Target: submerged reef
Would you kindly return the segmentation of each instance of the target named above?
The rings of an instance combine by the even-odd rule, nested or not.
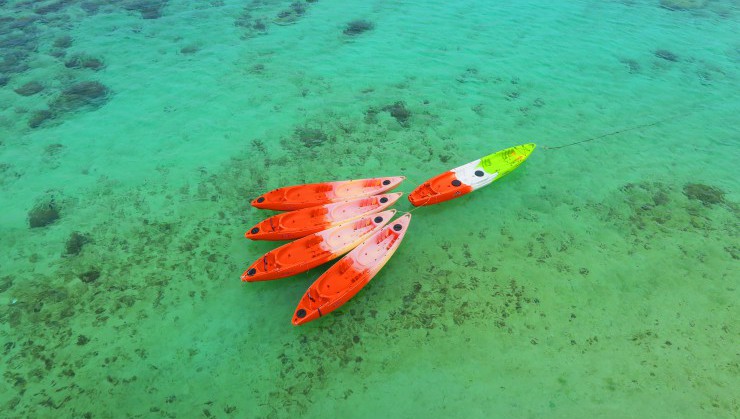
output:
[[[200,46],[192,44],[181,48],[180,51],[181,54],[188,55],[196,53],[200,50]]]
[[[722,190],[714,186],[691,183],[678,187],[662,182],[625,183],[620,189],[622,201],[630,208],[622,213],[619,206],[612,207],[607,216],[610,221],[617,223],[620,229],[632,232],[631,238],[644,237],[644,246],[650,246],[650,238],[659,233],[663,234],[673,231],[693,232],[706,235],[719,230],[732,229],[717,222],[717,209],[735,214],[739,213],[737,205],[726,201]]]
[[[295,129],[295,138],[303,144],[307,148],[311,148],[315,147],[320,146],[330,139],[329,138],[326,133],[319,129],[316,129],[304,127],[300,127]]]
[[[105,67],[104,63],[101,59],[85,55],[86,54],[75,54],[69,59],[65,62],[65,67],[69,68],[80,69],[89,69],[97,71]]]
[[[641,72],[641,66],[639,62],[637,60],[629,58],[622,58],[618,60],[627,67],[630,74],[637,74]]]
[[[401,101],[396,102],[379,108],[372,106],[365,111],[365,115],[364,122],[368,124],[375,124],[378,122],[377,115],[381,112],[388,112],[402,127],[407,128],[412,114],[410,110],[406,106],[405,102]]]
[[[679,57],[674,53],[668,50],[664,49],[659,49],[654,51],[655,56],[664,60],[673,62],[677,62],[679,61]]]
[[[91,237],[89,235],[85,234],[75,231],[70,236],[65,244],[65,248],[64,255],[69,256],[76,256],[81,253],[84,246],[92,241]]]
[[[26,83],[18,88],[14,90],[17,94],[24,96],[31,96],[36,94],[44,90],[44,85],[37,81],[32,81]]]
[[[373,29],[375,24],[366,20],[353,20],[347,24],[343,32],[345,35],[352,36],[356,36]]]
[[[671,10],[691,10],[703,8],[708,4],[707,0],[660,0],[660,7]]]
[[[28,220],[30,228],[36,228],[45,227],[54,223],[61,217],[60,211],[56,203],[53,198],[48,199],[38,203],[28,212]]]
[[[122,7],[126,10],[140,12],[142,19],[159,19],[162,15],[162,9],[167,5],[167,0],[126,0],[121,3]]]
[[[307,9],[306,4],[298,1],[292,3],[288,8],[283,10],[279,12],[273,22],[280,25],[287,25],[295,23],[306,13]]]
[[[88,81],[75,84],[63,90],[59,96],[50,103],[50,109],[55,113],[73,111],[85,107],[97,108],[103,105],[108,99],[109,89],[101,83],[96,81]]]
[[[37,128],[41,126],[45,122],[49,120],[53,119],[54,116],[51,111],[47,110],[39,110],[34,112],[31,116],[28,121],[28,126],[31,128]]]
[[[54,40],[53,46],[57,48],[61,48],[64,49],[69,48],[72,44],[73,42],[73,38],[69,35],[62,35]]]
[[[280,2],[268,2],[264,0],[251,0],[243,7],[242,11],[234,21],[234,25],[244,29],[241,39],[248,39],[253,37],[267,34],[269,30],[269,22],[282,27],[298,23],[308,12],[311,3],[316,3],[316,0],[296,1],[291,2],[286,8],[276,9]]]
[[[48,121],[61,117],[65,114],[81,110],[95,110],[102,106],[108,101],[110,93],[109,89],[101,83],[96,81],[86,81],[74,84],[66,88],[55,98],[49,102],[48,109],[34,112],[28,120],[28,126],[32,128],[38,128]]]
[[[396,119],[399,124],[404,127],[408,127],[410,116],[411,118],[411,112],[406,106],[405,102],[399,101],[390,105],[384,106],[381,110],[389,112],[392,117]]]
[[[717,204],[721,204],[725,202],[724,196],[725,192],[718,188],[708,185],[693,183],[684,185],[683,192],[689,199],[701,201],[705,206],[711,206]]]
[[[88,270],[80,274],[79,279],[84,283],[90,284],[98,280],[101,275],[100,269],[96,267],[93,267]]]

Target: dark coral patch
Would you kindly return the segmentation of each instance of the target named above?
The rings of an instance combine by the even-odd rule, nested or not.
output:
[[[128,0],[123,2],[122,7],[129,11],[138,11],[143,19],[159,19],[162,15],[162,10],[167,3],[167,0]]]
[[[73,232],[68,239],[65,245],[65,255],[74,256],[80,254],[82,250],[84,245],[91,242],[90,237],[86,234],[78,232]]]
[[[84,55],[80,54],[76,54],[69,59],[65,63],[65,67],[69,68],[80,69],[89,69],[97,71],[105,67],[103,61],[97,58]]]
[[[28,215],[29,226],[32,228],[38,228],[47,226],[52,224],[60,218],[60,211],[53,199],[52,200],[41,202],[35,205],[31,210]]]
[[[53,119],[53,115],[51,111],[47,110],[40,110],[33,113],[28,122],[28,126],[31,128],[37,128],[41,125],[48,120]]]
[[[660,7],[670,10],[675,10],[680,11],[700,9],[706,6],[708,0],[660,0]]]
[[[50,103],[50,108],[54,114],[65,111],[73,111],[85,107],[97,108],[103,105],[107,101],[109,93],[109,89],[102,84],[96,81],[88,81],[75,84],[63,90],[61,94]]]
[[[288,9],[283,10],[279,12],[274,22],[279,25],[286,25],[295,23],[306,13],[307,9],[306,4],[298,1],[292,3]]]
[[[343,32],[345,35],[352,36],[356,36],[373,29],[375,25],[371,22],[366,20],[353,20],[347,24]]]
[[[180,53],[183,54],[187,55],[197,53],[200,49],[201,48],[197,45],[190,45],[183,47],[180,49]]]
[[[35,13],[42,15],[58,12],[69,5],[73,3],[71,0],[58,0],[46,4],[39,7],[35,9]]]
[[[67,48],[71,46],[73,40],[71,36],[67,35],[63,35],[57,38],[56,38],[53,44],[54,47],[59,48]]]
[[[725,192],[718,188],[708,185],[693,183],[684,185],[683,192],[689,199],[701,201],[705,206],[711,206],[715,204],[719,204],[724,203],[724,198]]]
[[[675,62],[679,62],[679,57],[674,53],[668,50],[664,49],[659,49],[655,51],[654,50],[654,55],[657,57],[667,61]]]
[[[316,147],[321,145],[330,139],[322,130],[304,127],[300,127],[295,130],[295,135],[298,140],[302,142],[305,147],[310,148]]]
[[[80,280],[85,283],[92,283],[94,282],[100,277],[101,273],[99,269],[94,267],[89,270],[83,273],[79,276]]]
[[[411,116],[411,111],[407,109],[405,103],[402,101],[398,101],[393,104],[385,106],[381,109],[384,111],[388,111],[392,117],[396,119],[401,126],[408,127],[408,121]]]
[[[44,85],[39,82],[35,81],[31,81],[14,90],[18,94],[24,96],[31,96],[44,90]]]

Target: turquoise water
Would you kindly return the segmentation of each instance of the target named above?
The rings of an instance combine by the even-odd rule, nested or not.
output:
[[[57,0],[49,1],[0,1],[0,253],[0,335],[2,346],[0,405],[5,417],[441,417],[738,417],[738,213],[740,6],[736,0],[510,1],[320,1],[301,3],[271,0],[190,2],[134,0],[111,2]],[[539,145],[528,161],[507,177],[466,197],[415,211],[406,239],[385,268],[349,303],[330,315],[298,328],[290,322],[296,303],[324,268],[283,280],[242,284],[240,273],[275,243],[245,241],[245,230],[272,213],[249,208],[249,200],[270,189],[300,183],[394,175],[408,176],[398,190],[408,193],[426,178],[500,149],[530,141]],[[372,22],[372,29],[354,35],[342,33],[355,18]],[[410,115],[400,119],[382,109],[399,102]],[[394,206],[402,212],[412,208],[405,198]]]

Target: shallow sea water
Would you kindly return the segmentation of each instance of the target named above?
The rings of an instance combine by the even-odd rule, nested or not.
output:
[[[510,1],[281,1],[53,0],[0,2],[0,351],[2,355],[0,405],[4,417],[437,417],[738,417],[738,324],[738,162],[740,158],[740,6],[736,0]],[[275,243],[246,241],[243,231],[272,213],[249,208],[249,200],[262,192],[289,184],[405,174],[400,190],[407,193],[426,178],[495,151],[527,141],[539,144],[528,161],[507,177],[466,197],[415,211],[405,242],[379,275],[342,309],[302,327],[291,326],[291,315],[302,294],[324,268],[283,280],[242,284],[240,273]],[[351,37],[342,31],[355,18],[373,22],[373,29]],[[399,119],[383,108],[401,102],[411,116]],[[412,207],[404,198],[395,207],[404,212]]]

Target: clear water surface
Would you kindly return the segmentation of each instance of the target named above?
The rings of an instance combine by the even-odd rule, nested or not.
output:
[[[298,1],[0,0],[0,278],[1,408],[4,417],[378,417],[737,417],[738,413],[738,213],[740,6],[736,0]],[[390,263],[361,293],[337,312],[299,328],[289,322],[299,297],[323,269],[279,281],[243,285],[238,279],[243,269],[275,244],[244,240],[243,231],[271,213],[249,208],[248,201],[264,191],[291,184],[390,175],[408,176],[399,189],[407,193],[426,178],[502,148],[529,141],[539,145],[528,161],[509,176],[464,198],[415,211],[408,235]],[[369,31],[347,26],[354,19],[371,23]],[[396,209],[411,209],[404,199]]]

